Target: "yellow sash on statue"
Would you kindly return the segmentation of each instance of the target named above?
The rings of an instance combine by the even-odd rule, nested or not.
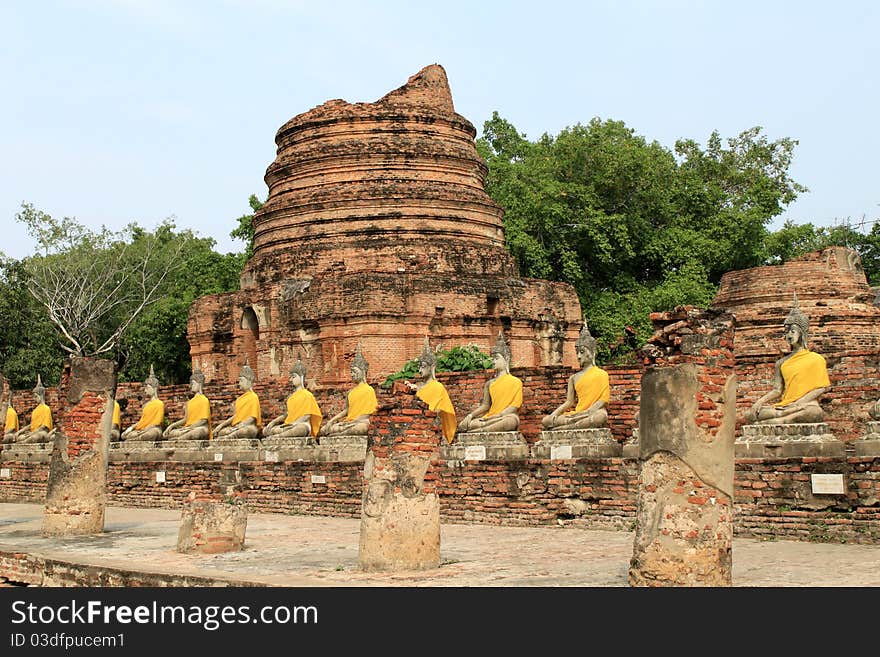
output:
[[[484,417],[496,416],[508,407],[514,407],[519,408],[522,404],[522,382],[516,377],[508,373],[498,378],[489,385],[489,390],[491,402],[491,407]]]
[[[157,398],[149,401],[143,408],[141,417],[135,426],[135,430],[143,430],[152,426],[161,426],[164,419],[164,402]]]
[[[830,386],[830,382],[824,357],[817,353],[804,349],[782,362],[781,372],[785,387],[783,398],[774,405],[778,408],[793,403],[809,392],[818,388]]]
[[[121,410],[118,401],[114,400],[114,407],[112,416],[111,425],[121,426]]]
[[[262,421],[261,410],[257,394],[252,390],[248,390],[237,398],[235,405],[235,412],[230,426],[234,426],[242,422],[251,417],[255,419],[258,428],[262,428]]]
[[[418,398],[427,403],[430,410],[439,412],[440,416],[443,433],[447,441],[451,443],[454,437],[457,424],[456,422],[455,411],[448,393],[442,383],[434,379],[421,388],[416,394]]]
[[[45,426],[48,430],[52,430],[54,427],[51,410],[48,405],[43,403],[38,405],[34,410],[31,417],[30,431],[33,432],[38,430],[40,426]]]
[[[18,416],[16,412],[11,405],[7,407],[7,411],[5,421],[5,426],[4,433],[7,433],[19,430],[19,423]]]
[[[347,421],[351,421],[362,415],[372,415],[376,410],[378,405],[375,390],[365,382],[361,382],[348,393],[348,412],[346,418]]]
[[[577,404],[575,409],[567,411],[565,414],[570,414],[580,412],[586,410],[596,402],[600,400],[610,403],[610,394],[609,375],[604,369],[593,366],[579,378],[575,384],[575,389],[577,396]]]
[[[285,424],[293,424],[295,420],[304,415],[310,415],[311,436],[316,436],[320,428],[322,420],[322,413],[319,408],[313,394],[305,388],[301,388],[288,397],[287,402],[287,415],[284,421]]]
[[[186,412],[186,420],[183,426],[188,427],[203,420],[207,421],[207,425],[209,430],[208,439],[212,439],[210,402],[204,394],[198,393],[191,398],[187,403]]]

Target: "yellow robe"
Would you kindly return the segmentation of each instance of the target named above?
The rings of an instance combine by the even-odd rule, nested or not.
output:
[[[313,394],[305,388],[301,388],[289,396],[286,403],[287,409],[287,415],[284,421],[285,424],[292,424],[300,417],[306,415],[310,415],[311,436],[317,436],[322,420],[322,413],[319,408]]]
[[[7,411],[5,421],[5,426],[4,433],[8,433],[19,430],[19,421],[18,416],[16,412],[11,405],[7,407]]]
[[[206,419],[209,431],[208,438],[212,439],[210,402],[204,394],[198,393],[191,398],[187,403],[186,410],[186,419],[183,426],[187,427]]]
[[[117,426],[121,426],[121,410],[118,401],[114,400],[114,407],[112,417],[111,424]]]
[[[565,414],[570,414],[584,411],[598,401],[603,400],[606,404],[610,402],[610,393],[609,376],[606,371],[595,366],[591,366],[575,383],[575,390],[577,397],[577,404],[575,409],[567,411]]]
[[[238,397],[235,403],[235,411],[230,426],[233,427],[251,417],[255,419],[257,428],[262,428],[262,421],[261,410],[257,394],[252,390],[248,390]]]
[[[351,421],[362,415],[372,415],[376,410],[378,405],[375,390],[365,382],[361,382],[349,392],[347,397],[348,403],[348,412],[346,416],[346,421]]]
[[[51,410],[48,405],[42,403],[37,406],[32,413],[31,419],[30,430],[32,432],[37,431],[41,426],[45,426],[48,430],[52,430],[54,427]]]
[[[812,390],[830,386],[830,382],[824,357],[817,353],[804,349],[782,362],[781,372],[784,383],[784,389],[783,398],[775,404],[777,408],[785,406],[796,401]]]
[[[491,401],[491,405],[489,410],[484,417],[488,417],[498,415],[506,408],[512,406],[518,408],[522,405],[523,398],[522,393],[522,383],[520,379],[508,373],[498,378],[489,385],[489,392]]]
[[[440,416],[443,433],[447,441],[451,443],[454,438],[457,425],[456,420],[455,411],[448,393],[442,383],[434,379],[425,385],[416,393],[418,398],[427,403],[430,410],[439,412]]]
[[[164,402],[157,398],[151,400],[143,407],[141,417],[133,429],[140,431],[153,426],[161,426],[164,419]]]

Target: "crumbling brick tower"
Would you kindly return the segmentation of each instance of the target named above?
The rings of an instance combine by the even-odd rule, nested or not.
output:
[[[580,329],[581,309],[574,289],[567,284],[520,278],[515,262],[504,247],[503,211],[485,192],[486,167],[475,149],[473,124],[455,112],[444,69],[432,64],[375,103],[351,103],[333,99],[286,122],[276,134],[277,157],[267,170],[268,200],[254,216],[254,252],[241,275],[241,291],[199,298],[190,308],[188,334],[194,367],[199,366],[209,380],[233,380],[247,356],[259,379],[283,378],[299,351],[315,384],[336,385],[349,380],[348,365],[359,340],[370,363],[371,381],[398,370],[410,355],[419,351],[426,335],[445,348],[473,342],[488,350],[502,329],[512,349],[514,366],[574,365],[572,345]]]

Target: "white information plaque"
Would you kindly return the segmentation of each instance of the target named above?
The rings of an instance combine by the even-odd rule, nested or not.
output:
[[[326,479],[325,475],[311,475],[311,483],[316,484],[324,484],[326,483]]]
[[[0,478],[11,478],[11,469],[9,468],[0,468]]]
[[[811,474],[811,486],[813,494],[845,494],[843,474]]]
[[[157,483],[165,483],[166,481],[166,472],[164,471],[159,471],[155,472],[155,478]]]
[[[466,446],[465,449],[464,460],[485,460],[486,456],[486,447],[483,445],[479,445],[475,446]]]
[[[214,461],[217,462],[222,461],[223,459],[223,454],[221,453],[215,453],[214,456]]]
[[[550,455],[550,460],[563,459],[572,459],[572,445],[557,445],[555,446],[551,446]]]
[[[266,451],[264,454],[264,460],[268,462],[278,462],[279,460],[278,451]]]

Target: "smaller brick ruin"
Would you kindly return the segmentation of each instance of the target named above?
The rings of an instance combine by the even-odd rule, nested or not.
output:
[[[107,502],[106,482],[111,424],[116,383],[115,364],[106,360],[71,357],[62,376],[61,388],[65,404],[58,420],[59,431],[56,435],[49,464],[42,530],[44,534],[65,536],[97,534],[103,532],[105,507]]]
[[[736,380],[733,354],[734,320],[731,315],[692,309],[652,314],[656,330],[645,351],[650,363],[643,377],[640,418],[640,456],[642,463],[639,478],[638,511],[629,580],[632,586],[730,586],[732,578],[733,503]]]
[[[397,385],[391,403],[383,405],[371,419],[369,446],[364,465],[363,497],[359,549],[359,565],[363,571],[380,571],[423,570],[440,566],[440,499],[436,489],[437,469],[442,434],[437,415],[402,385]]]

